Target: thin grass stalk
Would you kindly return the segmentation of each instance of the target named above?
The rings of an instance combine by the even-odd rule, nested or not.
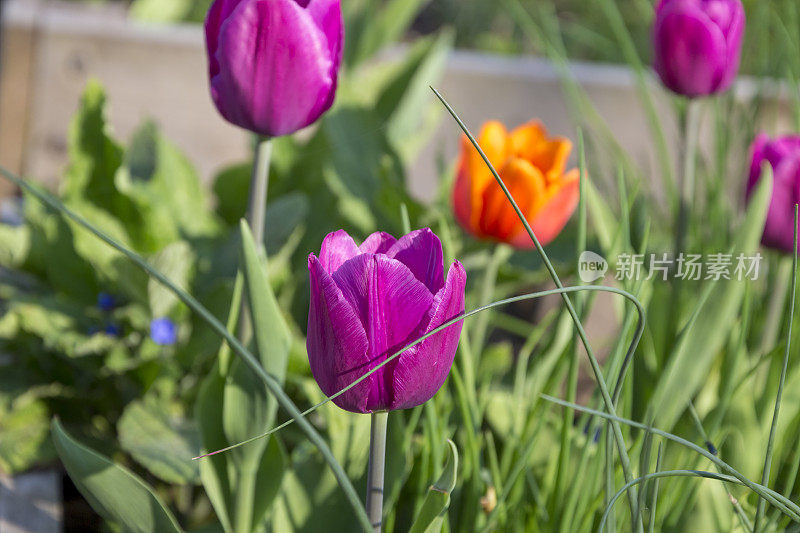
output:
[[[659,486],[660,478],[656,478],[653,482],[653,489],[650,507],[650,512],[648,524],[648,533],[654,533],[655,529],[657,514],[657,507]],[[663,443],[659,442],[655,472],[660,472],[663,458]]]
[[[565,502],[561,496],[568,473],[567,468],[570,457],[574,418],[571,413],[565,410],[562,417],[561,437],[555,486],[553,497],[554,510],[556,501]],[[578,133],[579,179],[578,232],[576,243],[576,264],[586,248],[586,235],[587,215],[585,193],[586,166],[582,133],[580,129]],[[572,402],[576,401],[577,393],[578,375],[580,356],[580,340],[576,335],[573,340],[568,372],[567,391],[567,398]],[[575,306],[579,315],[583,316],[583,298],[577,297]],[[584,284],[579,276],[577,283]],[[562,520],[569,518],[562,513]]]
[[[791,296],[786,343],[778,389],[776,397],[764,464],[761,480],[761,485],[767,485],[769,481],[775,439],[783,392],[785,383],[789,357],[791,348],[792,330],[796,296],[798,253],[798,205],[795,203],[794,224],[794,241],[792,271]],[[759,500],[753,529],[754,533],[760,533],[765,510],[765,500]]]
[[[560,406],[595,415],[607,419],[615,418],[618,423],[623,423],[631,427],[650,432],[686,447],[705,457],[737,479],[760,496],[780,509],[794,520],[800,523],[800,507],[786,497],[750,480],[727,463],[715,456],[705,449],[689,441],[671,433],[628,419],[597,410],[564,401],[548,395],[541,395],[542,398]]]

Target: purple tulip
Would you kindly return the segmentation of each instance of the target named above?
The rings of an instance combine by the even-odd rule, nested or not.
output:
[[[450,267],[445,281],[443,274],[443,257],[441,243],[433,232],[427,228],[412,232],[398,240],[383,232],[371,234],[360,246],[343,230],[329,234],[323,241],[319,258],[311,254],[308,261],[311,291],[308,327],[307,348],[312,372],[322,391],[329,396],[346,387],[407,344],[462,313],[464,309],[466,274],[461,264],[456,261]],[[428,401],[443,384],[450,370],[459,340],[462,324],[458,322],[409,349],[334,401],[339,407],[352,412],[363,413],[410,408]]]
[[[654,55],[654,67],[664,84],[672,91],[690,97],[702,96],[724,91],[730,86],[738,72],[742,40],[745,24],[745,12],[740,0],[662,0],[657,7],[653,33]]]
[[[215,0],[208,13],[205,24],[211,95],[216,107],[225,119],[232,123],[265,136],[278,136],[290,134],[311,124],[330,108],[334,99],[344,40],[344,32],[340,0]]]
[[[773,170],[773,191],[761,242],[766,246],[791,253],[794,245],[794,205],[800,202],[800,135],[783,136],[772,140],[765,134],[760,134],[756,138],[751,149],[752,159],[746,194],[748,199],[760,178],[762,162],[769,162]]]

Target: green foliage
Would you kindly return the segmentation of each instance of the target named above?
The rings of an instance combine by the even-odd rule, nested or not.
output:
[[[209,368],[210,346],[190,346],[194,325],[175,296],[148,279],[117,252],[25,196],[25,225],[18,227],[0,226],[0,251],[5,269],[0,276],[0,352],[10,354],[0,361],[0,374],[13,374],[16,380],[0,382],[0,443],[19,439],[19,420],[29,420],[28,444],[6,449],[0,469],[16,473],[52,459],[52,450],[39,436],[48,434],[46,421],[55,414],[86,437],[109,438],[116,436],[117,421],[126,413],[124,428],[136,418],[125,407],[133,400],[147,394],[166,404],[179,405],[196,393],[196,384],[178,379],[194,368]],[[218,219],[194,169],[177,149],[164,139],[152,123],[145,123],[124,147],[107,131],[105,93],[97,81],[89,82],[69,133],[69,161],[61,186],[61,200],[110,235],[143,254],[185,288],[214,304],[214,290],[230,282],[231,270],[226,272],[218,257],[233,230]],[[168,316],[176,325],[180,342],[174,346],[158,347],[148,338],[151,319]],[[188,476],[173,471],[163,474],[170,483]],[[29,390],[26,402],[16,397],[17,387]],[[138,443],[134,456],[146,457]],[[214,283],[195,283],[210,275]],[[103,308],[97,300],[110,300]],[[156,465],[159,476],[166,471]],[[123,441],[131,443],[129,432]]]
[[[65,431],[57,418],[52,425],[53,440],[63,463],[77,487],[98,512],[109,521],[123,526],[126,531],[147,532],[178,532],[182,531],[174,517],[157,496],[138,476],[95,451],[81,444]]]

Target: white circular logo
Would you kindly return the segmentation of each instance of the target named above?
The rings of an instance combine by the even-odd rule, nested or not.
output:
[[[603,257],[592,251],[583,251],[579,257],[578,266],[578,274],[581,280],[586,283],[590,283],[595,281],[604,277],[608,270],[608,263]]]

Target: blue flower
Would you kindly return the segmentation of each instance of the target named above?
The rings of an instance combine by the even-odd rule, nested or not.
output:
[[[112,323],[108,323],[110,324],[107,324],[104,330],[105,334],[112,337],[116,337],[120,335],[121,331],[120,327],[117,325]]]
[[[114,296],[108,293],[104,292],[100,292],[97,297],[97,307],[101,310],[107,312],[113,310],[116,305],[116,300]]]
[[[163,317],[152,320],[150,324],[150,337],[156,344],[164,346],[173,344],[177,341],[176,326],[169,318]]]

